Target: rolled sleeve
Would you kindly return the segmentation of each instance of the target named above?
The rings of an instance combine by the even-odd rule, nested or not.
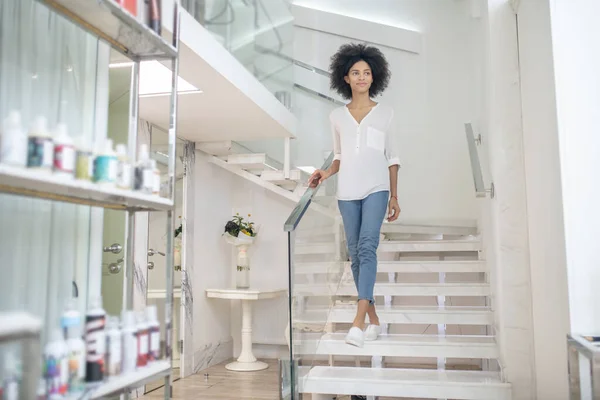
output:
[[[341,150],[340,135],[338,129],[337,129],[335,124],[331,118],[330,116],[330,118],[332,137],[333,146],[334,160],[341,160]]]
[[[395,147],[397,131],[395,128],[395,124],[394,115],[392,111],[392,115],[389,123],[386,137],[386,141],[385,154],[388,161],[388,166],[390,167],[396,165],[400,166],[400,158],[396,152]]]

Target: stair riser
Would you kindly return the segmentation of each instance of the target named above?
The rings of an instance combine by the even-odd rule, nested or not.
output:
[[[481,250],[479,243],[451,244],[395,244],[380,243],[378,251],[378,255],[393,253],[445,253],[468,252],[477,252]],[[326,245],[312,244],[297,244],[294,248],[294,255],[317,254],[330,254],[335,252],[335,244]]]
[[[386,313],[386,311],[378,310],[378,313],[381,323],[398,324],[436,324],[459,325],[492,325],[494,322],[492,312],[468,313]],[[332,310],[330,317],[332,323],[352,323],[355,316],[355,310]]]
[[[310,355],[314,354],[323,355],[350,356],[377,356],[400,357],[429,358],[446,357],[444,358],[487,359],[495,359],[499,357],[496,345],[446,346],[404,345],[400,346],[396,345],[375,345],[367,343],[361,348],[349,345],[343,342],[333,342],[327,341],[304,343],[296,341],[297,347],[295,345],[296,353]]]
[[[430,263],[411,263],[413,264],[403,263],[394,264],[379,262],[377,270],[378,273],[478,273],[487,272],[486,268],[484,263],[458,264]],[[314,264],[310,265],[297,263],[294,270],[296,275],[309,274],[324,274],[342,270],[350,267],[350,262],[343,265],[336,263],[332,263]]]
[[[374,296],[390,296],[395,297],[418,296],[450,296],[473,297],[481,297],[490,295],[490,287],[438,287],[416,286],[408,287],[399,285],[396,287],[391,286],[375,285],[374,292]],[[356,288],[352,286],[346,286],[338,287],[334,285],[329,288],[315,286],[303,287],[296,287],[293,293],[297,296],[357,296]]]

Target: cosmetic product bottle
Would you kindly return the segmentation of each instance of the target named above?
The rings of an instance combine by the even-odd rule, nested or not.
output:
[[[36,394],[36,400],[47,400],[47,387],[46,382],[44,378],[40,378],[39,383],[38,381],[38,386]]]
[[[117,160],[117,176],[116,183],[117,187],[123,189],[130,190],[132,185],[132,168],[131,164],[128,159],[127,154],[127,147],[123,144],[119,144],[116,146]]]
[[[104,358],[106,341],[105,336],[106,313],[102,307],[102,297],[97,297],[91,302],[91,307],[86,314],[86,332],[85,336],[86,346],[86,382],[91,383],[102,382],[104,375]]]
[[[119,317],[109,317],[106,332],[106,355],[105,359],[106,371],[106,377],[110,380],[120,375],[122,366],[122,336],[121,331],[119,328]]]
[[[154,31],[160,36],[161,34],[161,0],[150,0],[150,28]]]
[[[156,305],[149,305],[146,309],[146,319],[148,327],[149,335],[149,342],[148,363],[156,362],[160,357],[160,324],[157,317],[157,309]]]
[[[68,134],[66,124],[59,123],[56,128],[54,139],[54,148],[53,167],[54,175],[64,179],[73,179],[75,172],[76,153],[72,138]]]
[[[68,394],[81,394],[85,389],[86,349],[86,344],[82,337],[82,320],[81,315],[77,309],[73,298],[67,304],[61,318],[61,324],[63,331],[63,335],[66,341],[68,366]]]
[[[135,176],[134,189],[146,194],[152,194],[154,187],[154,172],[151,161],[149,157],[148,149],[147,145],[143,144],[140,147],[139,156],[139,160],[136,165],[135,172]]]
[[[94,163],[94,181],[101,185],[109,187],[114,187],[116,182],[117,172],[117,158],[115,153],[113,150],[113,141],[110,139],[106,139],[103,148],[101,148],[95,158]]]
[[[91,181],[93,177],[94,173],[94,156],[88,141],[82,136],[79,136],[76,141],[76,169],[75,176],[77,180],[87,181]]]
[[[149,346],[149,341],[148,326],[146,322],[145,314],[141,312],[137,314],[137,325],[136,323],[137,331],[138,350],[137,361],[137,368],[143,367],[147,365]]]
[[[46,118],[42,116],[36,117],[31,126],[28,137],[28,145],[27,166],[39,172],[50,173],[52,170],[54,158],[54,146],[52,137],[47,128],[47,122]]]
[[[59,398],[67,392],[68,377],[67,347],[62,334],[61,330],[57,329],[51,332],[50,341],[44,348],[44,375],[46,379],[47,390],[47,394],[50,398],[54,397]]]
[[[3,122],[2,130],[0,133],[0,163],[13,166],[22,167],[26,166],[27,162],[27,136],[22,126],[21,115],[18,111],[9,111],[9,114]]]
[[[19,372],[17,359],[12,351],[8,351],[5,355],[4,360],[4,366],[2,386],[2,400],[19,400],[19,390],[20,372]]]
[[[137,333],[135,313],[132,311],[123,311],[122,348],[123,352],[122,367],[122,373],[130,373],[136,371],[137,359],[137,346],[138,348],[137,339]]]
[[[152,194],[157,196],[160,195],[160,188],[161,184],[160,177],[160,170],[158,169],[156,160],[152,159],[150,161],[150,168],[152,169],[153,177],[153,183]]]

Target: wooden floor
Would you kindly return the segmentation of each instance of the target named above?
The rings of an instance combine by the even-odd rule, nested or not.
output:
[[[199,373],[177,381],[173,385],[173,400],[206,400],[210,399],[219,400],[279,400],[278,383],[278,360],[262,360],[269,364],[269,369],[256,372],[236,372],[225,370],[225,363],[212,367]],[[163,399],[164,393],[162,388],[145,395],[141,399]],[[207,379],[204,374],[208,374]]]
[[[279,400],[278,376],[279,368],[277,360],[260,360],[269,363],[269,369],[256,372],[237,372],[229,371],[224,367],[231,360],[207,369],[197,374],[173,382],[173,400]],[[142,399],[164,399],[164,390],[160,388],[143,396]],[[379,400],[420,400],[416,399],[379,397]],[[350,400],[350,396],[339,396],[335,400]],[[302,395],[300,400],[311,400],[311,395]]]

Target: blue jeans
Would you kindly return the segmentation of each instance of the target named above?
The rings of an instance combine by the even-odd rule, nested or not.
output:
[[[380,230],[386,214],[389,195],[389,191],[383,191],[370,194],[363,200],[337,201],[342,216],[351,262],[351,268],[358,293],[358,300],[368,300],[372,304],[374,300],[373,293],[377,270],[377,249],[379,244]]]

